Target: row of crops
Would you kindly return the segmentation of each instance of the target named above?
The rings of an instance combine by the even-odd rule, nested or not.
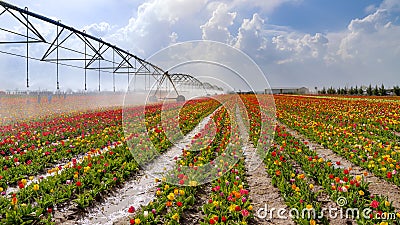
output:
[[[189,224],[190,214],[196,214],[200,218],[194,223],[203,224],[254,224],[258,209],[254,208],[249,194],[253,190],[248,187],[246,163],[243,148],[245,144],[243,129],[238,126],[242,117],[248,119],[242,122],[248,127],[251,144],[257,148],[266,170],[288,208],[301,212],[305,210],[315,212],[316,217],[296,216],[292,218],[297,224],[331,224],[328,212],[324,214],[324,203],[317,198],[322,191],[334,202],[346,198],[346,204],[340,205],[343,209],[368,209],[368,217],[359,216],[353,220],[358,224],[398,224],[395,217],[400,217],[399,211],[388,198],[387,194],[372,194],[365,179],[367,174],[355,174],[351,168],[344,168],[339,161],[332,161],[321,156],[304,142],[290,133],[289,129],[295,130],[314,142],[332,150],[338,155],[390,183],[399,186],[398,170],[400,166],[398,159],[400,150],[400,125],[399,102],[395,100],[322,98],[275,95],[276,114],[279,124],[275,127],[272,146],[270,142],[271,132],[262,125],[274,121],[270,96],[241,95],[239,99],[235,96],[226,95],[213,99],[200,99],[182,103],[158,104],[142,107],[93,111],[1,126],[2,136],[0,147],[0,162],[3,169],[0,173],[0,215],[2,224],[53,224],[54,211],[73,206],[80,211],[92,207],[110,190],[115,190],[140,171],[142,165],[152,161],[172,147],[174,143],[188,133],[206,117],[211,118],[174,161],[174,167],[164,178],[155,179],[156,187],[153,200],[139,209],[128,207],[129,217],[123,219],[125,224]],[[240,108],[241,118],[237,114],[236,106]],[[236,104],[240,99],[244,103],[241,107]]]

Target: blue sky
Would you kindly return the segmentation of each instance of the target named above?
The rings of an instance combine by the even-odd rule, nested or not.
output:
[[[400,84],[400,67],[396,59],[400,58],[400,2],[396,0],[334,0],[271,0],[267,1],[251,0],[194,0],[190,1],[174,0],[153,0],[141,1],[121,0],[117,1],[105,0],[72,0],[68,1],[40,0],[8,0],[9,3],[22,7],[28,6],[30,10],[55,19],[61,19],[64,24],[80,29],[85,29],[90,33],[131,51],[143,58],[147,58],[157,51],[172,44],[187,41],[204,39],[222,42],[241,50],[254,59],[266,75],[271,86],[306,86],[312,88],[316,86],[346,86],[365,84],[383,84],[391,86]],[[19,59],[11,59],[0,54],[2,71],[0,77],[5,80],[10,71],[17,74],[23,73],[24,67],[12,66],[23,62]],[[44,75],[38,74],[48,70],[43,66],[32,68],[32,76],[41,77],[33,87],[52,88]],[[16,78],[0,83],[0,89],[13,88],[24,88],[20,80]],[[73,78],[64,79],[72,89],[79,88]],[[63,73],[76,73],[69,71],[64,69]],[[47,72],[52,73],[52,67]]]
[[[269,19],[270,23],[283,26],[288,26],[296,30],[315,33],[316,32],[325,32],[341,31],[355,18],[362,18],[368,15],[367,8],[371,6],[378,7],[383,1],[371,0],[337,0],[333,1],[327,0],[307,0],[297,4],[285,4],[281,6],[275,11],[268,15],[266,15]]]

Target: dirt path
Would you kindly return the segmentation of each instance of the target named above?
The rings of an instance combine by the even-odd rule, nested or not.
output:
[[[303,135],[293,130],[282,124],[279,125],[286,127],[286,130],[292,135],[302,141],[307,143],[306,145],[311,149],[316,151],[319,157],[321,157],[327,160],[328,159],[334,162],[340,161],[341,164],[340,167],[347,168],[352,168],[349,174],[358,175],[363,174],[365,171],[368,175],[364,177],[368,183],[370,181],[369,190],[373,195],[382,195],[387,196],[389,201],[393,202],[393,205],[397,210],[400,209],[400,188],[394,184],[391,183],[374,175],[368,171],[352,163],[346,159],[333,152],[332,150],[324,148],[323,146],[308,139]]]
[[[184,212],[180,220],[181,225],[182,224],[189,225],[195,225],[200,224],[200,222],[204,221],[204,215],[202,210],[202,206],[208,202],[208,199],[211,194],[211,189],[209,185],[210,184],[204,184],[198,191],[194,205],[190,208],[184,211]]]
[[[66,225],[73,224],[103,225],[122,224],[127,224],[129,220],[128,217],[129,216],[128,209],[132,205],[136,210],[140,209],[142,205],[147,205],[150,201],[154,199],[156,188],[155,178],[149,174],[158,174],[160,175],[169,171],[175,164],[174,158],[180,156],[182,149],[190,146],[192,138],[207,124],[211,117],[210,115],[204,119],[188,134],[180,141],[172,147],[165,153],[146,166],[143,171],[141,171],[137,178],[127,182],[119,189],[113,192],[99,203],[89,209],[87,213],[76,218],[71,218],[71,215],[61,213],[55,217],[57,224],[62,224]]]
[[[256,149],[252,143],[248,142],[249,138],[249,135],[241,117],[237,111],[236,115],[238,124],[240,130],[241,138],[244,142],[243,153],[245,157],[246,179],[249,186],[249,195],[253,206],[254,218],[249,224],[273,225],[271,224],[280,225],[291,225],[296,223],[289,218],[285,219],[279,218],[276,213],[272,213],[272,217],[267,211],[273,208],[278,209],[285,209],[287,213],[290,210],[285,203],[280,193],[279,189],[272,185],[272,179],[266,171],[265,166],[261,159],[256,152]]]

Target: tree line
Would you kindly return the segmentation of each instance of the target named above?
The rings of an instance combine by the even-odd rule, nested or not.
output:
[[[323,87],[322,90],[318,90],[318,94],[326,94],[335,95],[333,94],[342,95],[359,95],[378,96],[382,96],[393,95],[400,96],[400,88],[398,85],[393,87],[392,89],[386,89],[384,85],[382,84],[379,88],[377,84],[374,88],[371,84],[367,87],[355,87],[351,86],[350,88],[346,87],[342,88],[341,87],[337,88],[336,89],[332,87],[328,88]]]

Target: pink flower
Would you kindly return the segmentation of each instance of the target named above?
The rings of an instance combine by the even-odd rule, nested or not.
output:
[[[249,216],[249,212],[245,209],[244,208],[241,212],[243,217],[245,217]]]

